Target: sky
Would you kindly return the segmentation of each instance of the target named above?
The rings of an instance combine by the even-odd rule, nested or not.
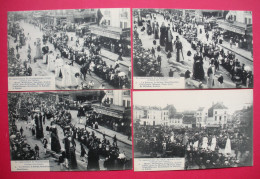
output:
[[[253,104],[253,89],[241,89],[237,90],[196,90],[174,91],[137,91],[133,92],[133,105],[150,106],[158,106],[163,108],[169,104],[173,104],[177,110],[177,112],[181,112],[187,110],[196,110],[200,107],[210,107],[213,103],[219,102],[223,102],[224,105],[229,108],[229,112],[232,113],[236,110],[240,110],[247,104]]]

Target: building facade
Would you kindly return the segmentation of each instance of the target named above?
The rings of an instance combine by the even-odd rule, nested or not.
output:
[[[217,103],[215,104],[213,103],[211,107],[207,109],[208,108],[199,108],[196,113],[196,127],[218,127],[225,128],[227,125],[229,116],[228,113],[228,108],[221,103]]]
[[[206,127],[206,124],[208,116],[208,109],[204,107],[200,107],[196,113],[195,115],[196,119],[196,127]]]
[[[102,101],[107,100],[110,105],[123,106],[121,107],[130,108],[131,106],[131,100],[130,91],[128,90],[109,90],[104,92],[106,92],[106,93]]]

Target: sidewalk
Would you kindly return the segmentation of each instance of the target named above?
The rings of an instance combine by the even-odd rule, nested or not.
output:
[[[117,132],[104,127],[99,125],[98,128],[99,129],[92,129],[98,132],[106,135],[112,138],[116,135],[117,139],[118,140],[123,143],[130,145],[132,145],[132,141],[128,140],[128,137],[127,136]]]
[[[248,60],[252,61],[253,63],[253,58],[250,51],[245,50],[237,47],[234,45],[233,44],[231,49],[230,46],[230,44],[228,42],[224,41],[223,42],[222,44],[218,44],[221,46],[226,49],[235,53],[247,59]]]
[[[103,48],[101,50],[101,56],[108,59],[114,61],[114,63],[117,59],[119,55],[118,55],[107,50]],[[119,61],[120,64],[128,68],[130,65],[131,67],[131,57],[122,57],[123,59],[123,61]]]
[[[118,141],[122,142],[123,143],[128,145],[132,145],[132,141],[128,140],[128,137],[115,131],[109,129],[99,125],[98,128],[99,129],[94,129],[89,127],[87,128],[97,132],[101,134],[105,134],[105,135],[110,137],[112,138],[116,135]],[[79,127],[86,127],[82,124],[80,124],[78,123],[74,126]]]

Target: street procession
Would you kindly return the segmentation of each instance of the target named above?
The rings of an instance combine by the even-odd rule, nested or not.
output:
[[[56,10],[8,12],[8,77],[29,76],[55,76],[55,81],[56,89],[129,89],[131,86],[131,59],[130,30],[130,9],[86,9],[82,10]]]
[[[6,93],[8,98],[8,124],[11,171],[95,171],[118,170],[153,171],[205,169],[253,166],[253,92],[254,84],[252,11],[180,9],[97,8],[90,9],[37,10],[31,11],[9,11],[7,15],[7,41],[8,89]]]
[[[168,9],[133,9],[133,73],[134,77],[159,77],[180,79],[184,79],[185,83],[184,89],[219,88],[253,88],[253,53],[252,20],[252,13],[248,11],[233,11],[211,10]],[[177,88],[176,85],[171,88]]]
[[[230,92],[214,91],[210,90],[205,92],[189,92],[183,91],[175,94],[171,91],[159,94],[151,91],[146,94],[142,94],[134,93],[134,150],[135,163],[148,158],[155,162],[160,158],[170,158],[185,159],[182,168],[183,170],[196,169],[222,168],[232,167],[247,166],[252,166],[253,148],[253,137],[252,133],[253,123],[253,110],[251,93],[248,91],[241,92],[232,90]],[[154,96],[154,100],[148,102],[144,102],[150,96]],[[208,95],[216,95],[206,102],[205,98]],[[181,100],[184,96],[188,96],[191,100],[187,101]],[[227,102],[226,96],[230,96],[233,102]],[[236,99],[237,97],[245,94],[245,99]],[[232,106],[232,103],[237,105],[237,107]],[[164,98],[161,100],[158,98]],[[197,99],[201,99],[199,102]]]
[[[110,104],[107,99],[117,95],[112,91],[89,91],[85,92],[71,92],[65,93],[57,92],[35,93],[9,93],[9,129],[11,161],[38,160],[36,161],[48,160],[50,164],[50,171],[70,171],[125,170],[132,169],[131,113],[129,113],[129,106],[118,103]],[[130,93],[126,91],[118,91],[118,95],[129,95],[125,100],[130,99]]]

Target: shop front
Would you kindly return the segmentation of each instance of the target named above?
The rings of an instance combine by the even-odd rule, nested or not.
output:
[[[218,26],[219,28],[224,30],[225,31],[223,35],[224,40],[229,41],[229,43],[231,38],[234,44],[238,47],[247,50],[252,50],[252,24],[247,24],[231,21],[218,20]]]
[[[120,107],[118,106],[117,108],[106,106],[102,106],[97,104],[93,104],[92,107],[94,112],[96,112],[99,116],[99,118],[97,120],[98,124],[108,128],[117,132],[119,132],[123,134],[128,135],[129,132],[131,132],[131,111],[129,110],[125,110],[125,108],[124,107]]]
[[[91,34],[98,36],[101,43],[102,47],[114,53],[115,53],[119,54],[121,49],[123,57],[124,56],[130,56],[131,54],[130,34],[130,28],[123,28],[108,26],[103,26],[91,25],[90,28]]]

